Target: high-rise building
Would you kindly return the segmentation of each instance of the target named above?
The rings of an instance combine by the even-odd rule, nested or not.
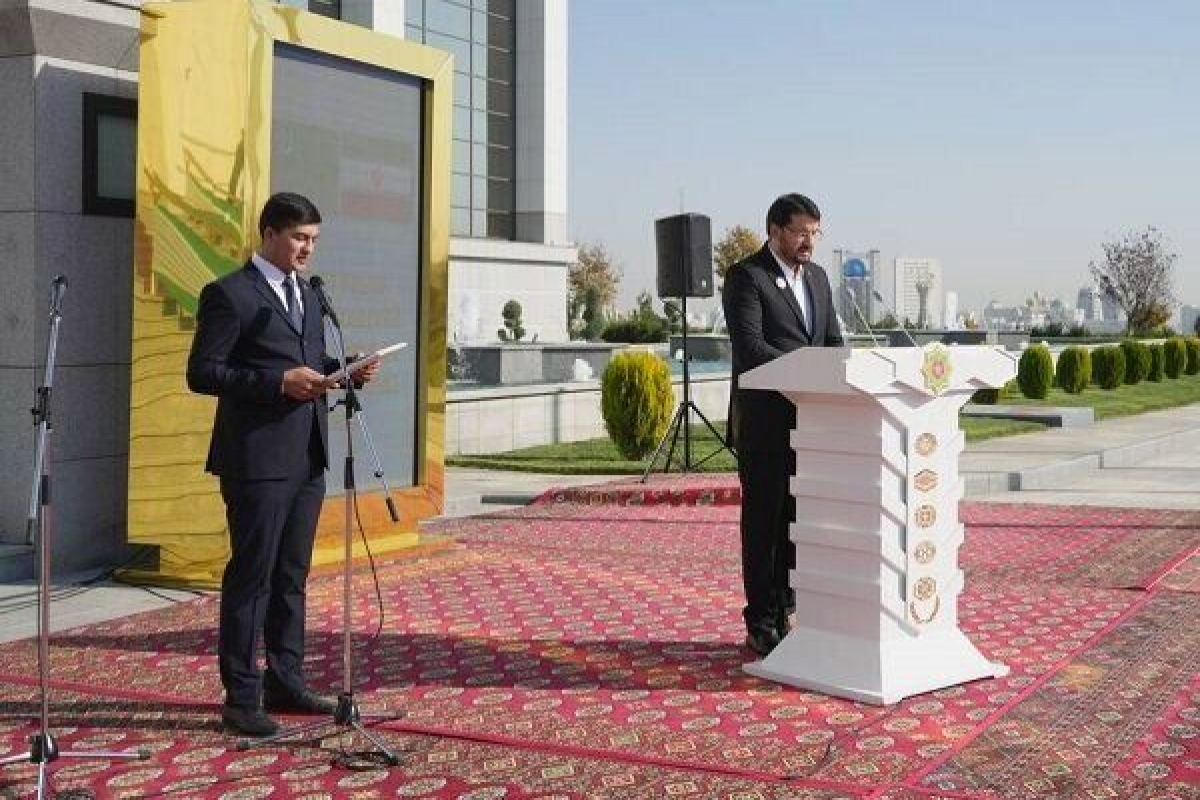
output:
[[[515,299],[522,304],[525,329],[543,341],[567,340],[567,268],[576,256],[567,236],[567,0],[404,0],[404,36],[455,55],[448,330],[452,341],[494,340],[505,302]]]
[[[1104,319],[1104,309],[1102,301],[1102,294],[1093,286],[1084,286],[1079,289],[1077,296],[1076,309],[1082,311],[1082,319],[1084,323],[1092,321],[1100,321]]]
[[[833,265],[835,275],[831,277],[831,283],[839,287],[835,304],[843,324],[854,330],[865,330],[864,322],[869,326],[876,321],[876,305],[875,298],[879,250],[853,251],[835,249]]]
[[[941,324],[945,329],[950,330],[958,329],[960,325],[959,314],[959,300],[957,291],[950,290],[945,292],[943,310],[944,314]]]
[[[920,324],[926,327],[936,327],[944,318],[942,273],[940,262],[937,258],[911,258],[899,257],[895,260],[894,307],[901,323],[908,322],[915,325]]]

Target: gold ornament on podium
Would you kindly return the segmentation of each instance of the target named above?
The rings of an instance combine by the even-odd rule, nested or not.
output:
[[[938,484],[938,474],[934,471],[926,469],[919,472],[914,478],[914,485],[920,492],[929,492],[936,488]]]

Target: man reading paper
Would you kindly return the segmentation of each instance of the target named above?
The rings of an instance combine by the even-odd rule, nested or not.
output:
[[[206,469],[219,477],[230,536],[231,556],[223,574],[217,655],[225,694],[222,719],[227,728],[249,736],[269,736],[278,728],[267,712],[333,713],[335,701],[312,692],[304,681],[305,593],[317,523],[325,491],[324,473],[328,465],[326,392],[336,384],[326,376],[339,366],[326,352],[319,300],[303,276],[318,240],[321,217],[315,206],[301,194],[279,193],[267,200],[259,219],[260,247],[243,268],[206,285],[199,298],[195,334],[186,372],[191,390],[218,398]],[[369,382],[380,368],[377,360],[353,375],[356,382]],[[261,632],[265,645],[267,670],[261,675],[256,658],[256,642]]]

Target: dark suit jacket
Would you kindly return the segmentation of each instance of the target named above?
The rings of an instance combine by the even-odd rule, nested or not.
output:
[[[789,432],[794,426],[795,408],[790,401],[773,391],[738,389],[738,376],[797,348],[809,346],[841,346],[843,341],[833,304],[829,278],[820,266],[811,262],[804,267],[803,278],[808,291],[813,320],[804,325],[800,306],[791,287],[784,283],[782,289],[777,281],[784,281],[784,272],[766,245],[759,252],[732,267],[726,275],[722,295],[723,307],[732,345],[733,387],[730,400],[729,433],[733,445],[740,451],[785,451],[791,448]]]
[[[192,391],[219,397],[206,469],[223,477],[239,479],[283,478],[291,475],[312,456],[321,470],[327,466],[327,408],[323,398],[302,402],[288,398],[282,391],[283,372],[303,364],[326,375],[336,369],[336,361],[325,354],[324,328],[318,299],[305,280],[297,281],[304,310],[304,331],[296,331],[288,319],[285,308],[260,271],[249,262],[243,268],[204,286],[198,303],[197,326],[188,363],[187,382]]]

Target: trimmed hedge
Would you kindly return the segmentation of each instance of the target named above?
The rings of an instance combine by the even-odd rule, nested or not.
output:
[[[1131,339],[1125,339],[1120,342],[1120,346],[1125,356],[1125,383],[1131,385],[1136,384],[1146,379],[1149,373],[1151,365],[1151,357],[1149,349],[1145,344]]]
[[[1154,382],[1160,382],[1164,379],[1165,356],[1164,349],[1161,344],[1144,345],[1148,348],[1150,355],[1150,367],[1147,374],[1147,380]]]
[[[1194,337],[1189,337],[1185,339],[1185,344],[1187,352],[1187,365],[1184,372],[1188,375],[1193,375],[1200,374],[1200,338]]]
[[[1186,345],[1182,337],[1171,337],[1163,344],[1164,352],[1164,372],[1167,378],[1176,379],[1183,374],[1187,364],[1188,358]]]
[[[1125,373],[1125,356],[1121,347],[1114,345],[1097,348],[1091,352],[1092,369],[1092,381],[1097,385],[1107,390],[1114,390],[1123,384]]]
[[[609,362],[602,376],[602,414],[608,434],[622,456],[630,460],[640,460],[650,453],[664,434],[670,421],[674,400],[669,368],[665,361],[652,353],[640,352],[624,352],[616,354]]]
[[[1064,349],[1059,355],[1056,367],[1055,380],[1056,385],[1067,393],[1074,394],[1080,393],[1088,386],[1091,379],[1092,368],[1090,354],[1088,349],[1080,346],[1074,346]]]
[[[667,341],[668,335],[667,324],[664,320],[654,319],[635,318],[609,322],[601,334],[601,339],[606,342],[613,343],[654,343]]]
[[[1042,344],[1029,346],[1023,353],[1018,364],[1017,381],[1022,393],[1026,397],[1032,399],[1042,399],[1046,398],[1052,385],[1054,376],[1054,362],[1053,357],[1048,347]]]

